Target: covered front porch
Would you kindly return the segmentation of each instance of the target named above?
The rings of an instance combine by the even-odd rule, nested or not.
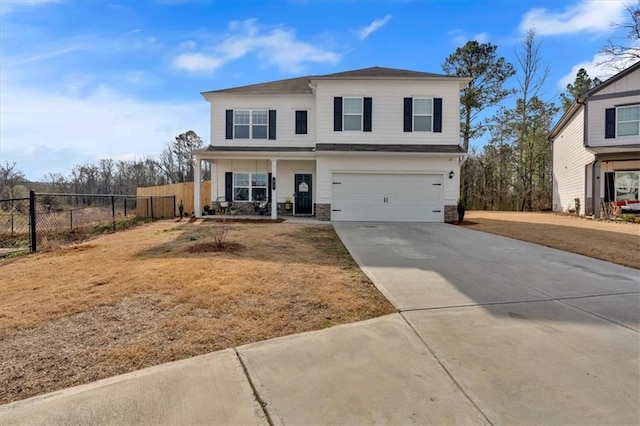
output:
[[[202,202],[202,164],[207,161],[211,167],[211,176],[210,197],[211,203],[209,213],[234,217],[256,215],[273,219],[285,216],[315,216],[316,172],[316,163],[314,154],[311,150],[259,151],[220,150],[210,146],[206,149],[194,152],[194,215],[199,218],[207,215]]]
[[[621,206],[620,202],[624,202],[624,205],[637,202],[639,198],[640,184],[640,156],[635,145],[633,150],[620,147],[614,149],[594,148],[590,149],[595,155],[594,162],[586,169],[587,177],[586,198],[588,206],[592,208],[592,213],[596,218],[605,217],[614,212],[616,206]]]

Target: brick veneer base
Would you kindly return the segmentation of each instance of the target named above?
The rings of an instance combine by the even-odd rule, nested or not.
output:
[[[444,221],[447,223],[453,223],[457,222],[457,206],[455,205],[445,205],[445,214]]]
[[[318,220],[330,221],[331,217],[331,204],[315,204],[315,215]]]

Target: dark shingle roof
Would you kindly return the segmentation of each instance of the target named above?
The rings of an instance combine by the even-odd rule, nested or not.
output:
[[[204,93],[221,93],[228,92],[254,94],[312,94],[311,90],[309,86],[309,77],[300,77],[296,78],[256,84],[225,89],[223,89]]]
[[[342,144],[318,143],[316,146],[316,151],[330,151],[345,152],[349,151],[370,152],[393,152],[438,153],[446,153],[461,154],[465,152],[461,146],[457,145],[411,145],[389,144]]]
[[[311,77],[311,79],[328,79],[373,78],[419,78],[450,77],[442,74],[439,74],[415,71],[380,67],[373,67],[336,73]]]
[[[324,75],[312,76],[307,76],[289,79],[242,86],[206,92],[202,94],[213,93],[234,93],[257,94],[312,94],[309,84],[311,80],[365,79],[399,79],[414,78],[418,79],[431,78],[437,78],[460,79],[460,77],[450,76],[439,74],[407,70],[378,67],[367,68]]]

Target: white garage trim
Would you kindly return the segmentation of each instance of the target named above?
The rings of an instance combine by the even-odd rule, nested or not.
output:
[[[359,172],[332,172],[332,184],[331,221],[384,221],[407,222],[444,222],[443,183],[444,174],[400,172],[396,173]]]

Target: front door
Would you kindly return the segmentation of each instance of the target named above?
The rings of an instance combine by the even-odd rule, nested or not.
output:
[[[312,174],[295,174],[295,178],[294,180],[295,184],[294,191],[295,199],[294,214],[312,214]]]

